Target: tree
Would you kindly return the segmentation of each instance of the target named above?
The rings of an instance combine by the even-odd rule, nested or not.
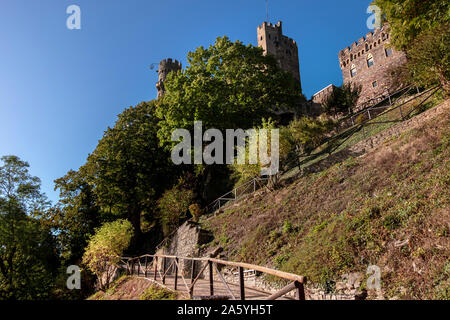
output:
[[[415,0],[375,0],[374,4],[380,8],[388,21],[391,29],[390,35],[392,45],[398,50],[407,50],[413,42],[419,35],[420,33],[434,28],[443,23],[449,23],[450,3],[446,0],[435,0],[431,1]]]
[[[55,180],[55,188],[60,190],[59,196],[60,198],[58,205],[50,209],[49,214],[51,217],[53,228],[58,231],[57,235],[61,248],[61,254],[65,264],[70,265],[77,264],[81,261],[83,253],[90,236],[94,234],[96,228],[100,226],[102,221],[109,220],[96,204],[96,198],[91,185],[87,182],[87,178],[82,169],[78,171],[71,170],[63,177]]]
[[[69,219],[77,217],[76,221],[71,222],[64,218],[71,230],[85,232],[77,242],[77,253],[80,244],[86,239],[86,235],[99,223],[122,218],[128,219],[132,223],[135,234],[132,244],[136,244],[142,233],[141,223],[144,218],[153,221],[158,221],[156,209],[156,202],[167,186],[171,186],[173,178],[177,174],[177,169],[170,160],[170,155],[160,147],[157,131],[158,120],[155,115],[155,105],[154,101],[140,103],[137,107],[131,107],[125,110],[119,115],[114,127],[108,128],[92,154],[90,154],[85,164],[76,172],[70,172],[64,177],[56,181],[56,185],[61,191],[63,198],[61,203],[63,210],[62,214]]]
[[[103,290],[107,289],[118,267],[118,264],[125,249],[127,249],[133,236],[133,228],[130,222],[126,220],[120,219],[115,221],[103,224],[90,239],[87,247],[83,256],[83,264],[92,272],[97,276],[99,289]]]
[[[5,156],[0,159],[4,163],[0,168],[0,299],[47,299],[50,295],[54,273],[57,267],[56,245],[54,239],[49,230],[38,218],[46,216],[44,213],[49,204],[44,194],[40,192],[40,182],[39,178],[31,176],[28,171],[29,164],[21,161],[17,156]]]
[[[274,57],[270,56],[263,56],[263,49],[249,45],[247,46],[238,41],[233,43],[226,37],[219,38],[207,49],[200,47],[188,54],[188,67],[183,71],[169,74],[165,82],[166,95],[158,102],[157,113],[161,120],[159,134],[162,143],[172,147],[171,136],[173,130],[180,128],[189,129],[192,133],[194,121],[202,121],[204,129],[213,128],[220,130],[241,128],[247,129],[259,124],[263,117],[268,117],[273,109],[298,109],[303,98],[300,86],[290,73],[281,71]]]
[[[450,94],[450,24],[445,24],[423,32],[413,42],[407,52],[409,59],[407,64],[411,77],[412,81],[419,85],[428,86],[435,84],[440,84],[443,88],[447,96]]]
[[[334,87],[332,92],[328,95],[324,102],[324,108],[327,114],[332,114],[336,116],[338,112],[341,113],[352,112],[357,103],[359,99],[362,88],[360,85],[353,85],[350,83],[346,83],[339,87]]]
[[[185,218],[189,208],[194,198],[194,193],[192,190],[186,189],[180,184],[169,190],[165,191],[161,198],[159,199],[158,203],[158,207],[160,211],[159,215],[163,228],[165,235],[167,235],[180,225],[180,221]]]

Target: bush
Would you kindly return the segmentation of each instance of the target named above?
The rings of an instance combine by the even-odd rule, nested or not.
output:
[[[121,219],[110,223],[106,223],[96,230],[96,232],[90,239],[82,260],[84,265],[97,276],[99,289],[103,290],[107,289],[116,270],[118,262],[119,262],[124,250],[128,247],[133,236],[133,228],[130,222],[126,220]]]
[[[159,287],[155,285],[152,285],[152,286],[145,290],[143,294],[139,297],[141,301],[142,300],[176,300],[178,296],[175,292],[172,292],[166,289]]]
[[[198,222],[201,215],[202,211],[199,204],[196,203],[189,206],[189,212],[191,213],[194,222]]]
[[[180,186],[175,187],[166,191],[163,195],[158,202],[159,213],[159,217],[165,233],[167,235],[180,225],[180,221],[186,217],[186,213],[188,212],[189,206],[192,202],[194,197],[194,191],[185,189]]]

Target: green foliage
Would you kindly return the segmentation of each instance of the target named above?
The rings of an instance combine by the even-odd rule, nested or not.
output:
[[[193,122],[197,120],[202,121],[204,129],[215,128],[220,130],[236,128],[247,129],[259,124],[262,118],[267,118],[273,108],[288,109],[297,109],[303,98],[299,85],[290,74],[280,70],[275,59],[271,56],[264,56],[262,49],[251,45],[246,46],[238,41],[233,43],[227,37],[217,38],[216,43],[208,48],[200,47],[187,55],[188,65],[183,71],[176,73],[170,73],[165,82],[165,95],[158,103],[157,112],[161,119],[159,135],[164,144],[171,146],[171,135],[174,129],[183,128],[193,131]]]
[[[161,198],[158,200],[159,216],[164,229],[164,232],[166,235],[173,231],[175,228],[179,226],[181,220],[185,218],[189,208],[194,198],[194,192],[188,189],[184,189],[181,185],[178,185],[173,188],[169,190],[165,191]]]
[[[40,192],[40,180],[36,177],[31,176],[28,171],[29,164],[22,161],[16,156],[5,156],[0,159],[4,163],[0,168],[0,299],[12,299],[16,300],[33,299],[45,299],[50,297],[52,282],[58,263],[56,252],[56,243],[45,220],[45,210],[48,205],[45,195]]]
[[[435,0],[431,1],[415,0],[374,0],[374,4],[380,7],[390,26],[391,43],[399,50],[404,50],[410,47],[411,43],[416,39],[421,32],[429,30],[445,22],[449,22],[450,10],[450,3],[446,0]]]
[[[327,97],[324,102],[324,108],[327,114],[332,114],[352,112],[358,101],[363,86],[352,85],[351,83],[346,83],[339,87],[335,87],[331,93]]]
[[[56,187],[61,190],[62,222],[61,229],[68,230],[74,241],[81,243],[86,239],[74,239],[78,226],[70,226],[70,219],[75,217],[77,221],[87,223],[82,231],[89,234],[98,223],[120,218],[126,218],[132,223],[135,234],[134,240],[138,239],[141,233],[141,221],[145,218],[151,226],[158,219],[156,209],[156,202],[166,187],[170,185],[177,171],[170,160],[169,154],[160,148],[157,133],[158,120],[155,115],[155,102],[143,102],[137,106],[124,110],[119,116],[113,128],[108,128],[94,151],[88,158],[86,163],[76,172],[70,172],[64,177],[56,181]]]
[[[191,213],[194,222],[198,222],[202,212],[202,210],[199,204],[197,203],[195,203],[189,206],[189,212]]]
[[[409,60],[407,66],[412,76],[412,80],[419,85],[424,86],[430,86],[434,84],[441,84],[448,96],[450,93],[450,24],[445,24],[423,32],[417,38],[411,45],[407,52]]]
[[[83,257],[83,264],[92,272],[97,276],[99,288],[102,290],[106,289],[109,285],[118,263],[119,262],[124,250],[128,248],[133,234],[133,228],[130,222],[126,220],[120,219],[115,221],[103,224],[90,239]]]
[[[303,117],[294,121],[290,123],[285,133],[288,140],[292,141],[292,144],[296,151],[301,153],[306,152],[308,153],[315,149],[323,140],[327,133],[329,133],[334,127],[334,123],[328,118],[324,116],[318,117],[320,118]]]
[[[144,291],[140,297],[139,296],[140,300],[177,300],[178,295],[176,293],[160,287],[156,285],[152,285]]]

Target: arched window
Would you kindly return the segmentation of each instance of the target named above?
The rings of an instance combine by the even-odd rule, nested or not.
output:
[[[374,60],[372,54],[369,54],[367,58],[367,62],[368,68],[372,67],[374,64]]]
[[[356,66],[353,64],[352,64],[350,72],[352,78],[353,77],[357,75],[357,73]]]

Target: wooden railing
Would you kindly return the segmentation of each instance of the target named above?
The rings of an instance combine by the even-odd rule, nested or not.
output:
[[[128,274],[147,277],[150,269],[153,273],[153,280],[165,284],[168,275],[174,275],[174,290],[178,289],[178,280],[180,277],[191,299],[193,298],[194,290],[196,283],[203,277],[206,270],[208,271],[207,280],[209,283],[209,295],[214,298],[214,271],[230,296],[221,298],[228,298],[246,300],[246,290],[244,273],[245,269],[255,271],[273,276],[282,279],[287,280],[289,284],[277,292],[266,297],[266,300],[275,300],[295,290],[295,298],[298,300],[305,300],[305,294],[304,285],[306,282],[306,277],[247,263],[233,262],[210,258],[182,257],[158,254],[154,255],[147,254],[137,257],[123,257],[122,262]],[[219,266],[225,266],[238,268],[239,272],[239,295],[237,296],[231,289],[221,272]],[[190,272],[189,279],[186,279],[180,266],[181,261],[190,263]],[[159,268],[159,261],[161,265]]]

